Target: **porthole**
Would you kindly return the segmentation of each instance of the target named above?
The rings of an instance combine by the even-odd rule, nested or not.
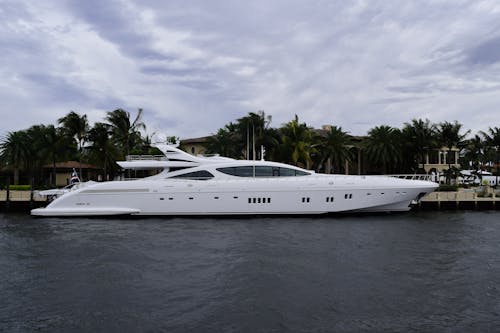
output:
[[[271,203],[271,199],[270,197],[266,198],[258,197],[260,198],[248,198],[248,203],[256,203],[260,204]],[[235,197],[233,198],[238,198],[236,197]]]

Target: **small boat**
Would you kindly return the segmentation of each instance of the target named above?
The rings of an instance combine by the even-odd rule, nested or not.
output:
[[[47,201],[52,201],[58,197],[72,190],[75,190],[95,183],[97,182],[91,181],[85,182],[81,182],[77,172],[73,167],[73,169],[69,184],[61,188],[57,188],[39,191],[38,191],[37,195],[44,196],[49,200]]]
[[[218,215],[274,215],[321,214],[339,212],[379,212],[408,211],[414,203],[426,194],[435,190],[438,185],[431,181],[401,179],[393,177],[380,176],[328,175],[281,163],[261,160],[239,160],[218,156],[193,156],[173,146],[162,145],[158,146],[165,156],[132,158],[117,163],[123,168],[140,170],[157,169],[163,170],[155,175],[141,179],[96,183],[67,191],[53,201],[46,207],[32,210],[31,214],[37,216],[54,216],[161,215],[169,216],[190,215],[195,216]]]

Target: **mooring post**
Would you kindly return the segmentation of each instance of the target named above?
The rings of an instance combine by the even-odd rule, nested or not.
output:
[[[5,207],[7,211],[9,209],[10,197],[10,177],[7,177],[6,186],[6,198]]]
[[[34,199],[34,178],[33,176],[30,180],[30,205],[31,209],[33,207]]]

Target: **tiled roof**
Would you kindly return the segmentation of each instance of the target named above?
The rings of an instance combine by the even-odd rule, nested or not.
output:
[[[80,167],[80,162],[76,161],[67,161],[63,162],[57,162],[55,165],[56,169],[73,169],[71,168],[79,169]],[[100,168],[94,165],[83,163],[81,163],[81,168],[84,169],[100,169]],[[53,168],[53,164],[47,164],[42,167],[44,168]]]

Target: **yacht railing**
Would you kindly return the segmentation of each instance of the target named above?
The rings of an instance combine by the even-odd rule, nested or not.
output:
[[[138,161],[149,160],[164,161],[169,160],[163,155],[127,155],[126,157],[126,161]]]
[[[428,174],[393,174],[389,175],[386,176],[388,176],[402,179],[415,180],[419,180],[432,181],[437,182],[436,175]]]

